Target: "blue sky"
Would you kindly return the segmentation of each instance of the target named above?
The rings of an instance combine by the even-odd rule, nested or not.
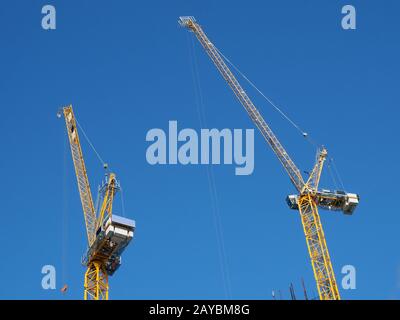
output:
[[[346,31],[341,28],[341,8],[349,1],[113,1],[5,1],[0,8],[0,83],[2,147],[0,162],[2,181],[0,185],[3,252],[2,256],[0,298],[47,299],[82,299],[84,267],[79,264],[86,245],[83,217],[63,123],[55,117],[58,107],[72,103],[80,122],[96,147],[120,179],[124,192],[126,214],[137,221],[135,240],[123,255],[123,265],[110,280],[112,299],[193,298],[225,298],[270,299],[272,290],[281,290],[287,299],[291,281],[300,297],[302,276],[311,296],[316,290],[299,216],[286,207],[285,196],[295,191],[276,158],[257,131],[255,141],[255,170],[251,176],[235,176],[233,166],[151,166],[146,161],[146,132],[153,128],[167,129],[169,120],[178,120],[178,127],[199,129],[192,67],[198,65],[207,128],[254,128],[249,118],[193,36],[176,24],[180,15],[194,15],[213,42],[227,56],[316,140],[326,145],[337,166],[347,191],[360,193],[362,202],[353,216],[321,211],[321,217],[338,281],[342,278],[340,270],[343,265],[355,265],[357,272],[357,290],[340,290],[344,299],[400,299],[399,212],[397,206],[399,173],[397,169],[399,104],[398,85],[400,46],[398,39],[400,5],[395,1],[350,1],[357,9],[357,30]],[[249,93],[283,144],[302,170],[310,170],[316,150],[250,88]],[[216,186],[226,263],[222,269],[207,174],[211,169]],[[82,141],[93,193],[102,178],[102,169],[88,145]],[[54,4],[57,11],[57,30],[47,32],[41,28],[41,7],[46,4]],[[41,268],[48,263],[57,268],[57,290],[43,290]],[[326,169],[321,185],[334,188]],[[70,288],[64,296],[59,290],[66,283]],[[116,211],[121,210],[119,197],[116,201]],[[222,272],[229,274],[225,281]]]

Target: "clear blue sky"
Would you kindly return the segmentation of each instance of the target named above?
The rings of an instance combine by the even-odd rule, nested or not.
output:
[[[137,221],[136,238],[123,257],[123,264],[111,281],[111,299],[168,298],[226,298],[221,268],[206,166],[149,166],[145,157],[147,131],[152,128],[167,128],[169,120],[178,120],[178,126],[201,129],[197,116],[191,57],[192,35],[177,25],[179,15],[194,15],[215,44],[270,97],[318,141],[325,144],[334,158],[347,190],[361,194],[361,204],[353,216],[320,211],[338,282],[341,267],[349,263],[357,268],[357,290],[341,291],[342,298],[400,298],[399,211],[397,204],[399,173],[397,169],[398,151],[400,24],[398,17],[400,5],[397,1],[167,1],[19,1],[2,2],[0,9],[0,88],[2,147],[0,162],[2,181],[0,185],[2,254],[0,298],[81,299],[84,269],[79,263],[86,244],[82,213],[70,153],[66,146],[64,123],[56,118],[57,108],[72,103],[80,122],[100,152],[120,178],[124,191],[126,214]],[[279,163],[261,136],[256,131],[255,148],[255,172],[249,176],[235,176],[233,166],[216,166],[212,168],[217,189],[222,229],[232,298],[270,299],[272,290],[281,289],[287,299],[290,281],[300,296],[300,280],[303,276],[310,294],[316,291],[299,215],[288,209],[284,200],[294,190]],[[252,123],[198,43],[194,42],[208,128],[253,128]],[[261,98],[255,96],[255,101],[274,130],[301,169],[308,170],[313,164],[315,150]],[[87,144],[82,142],[93,192],[102,178],[102,169]],[[342,5],[354,4],[357,10],[357,31],[344,31],[340,25]],[[57,30],[45,32],[41,27],[41,9],[44,4],[54,4],[57,10]],[[57,290],[44,291],[41,287],[41,267],[52,263],[57,269]],[[322,186],[333,187],[326,170]],[[65,282],[70,286],[64,297],[59,291]],[[121,206],[117,198],[116,211]]]

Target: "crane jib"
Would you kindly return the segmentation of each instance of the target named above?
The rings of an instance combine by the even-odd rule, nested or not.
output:
[[[84,214],[89,247],[94,242],[95,238],[95,234],[96,218],[93,200],[87,175],[84,161],[79,139],[75,117],[71,105],[63,109],[70,144],[71,152],[75,170],[80,197]]]
[[[289,156],[275,135],[267,124],[258,110],[247,95],[218,52],[214,47],[198,24],[191,20],[185,26],[192,30],[226,81],[247,112],[251,119],[255,124],[263,136],[269,144],[287,172],[291,181],[299,192],[304,188],[304,182],[300,171]]]

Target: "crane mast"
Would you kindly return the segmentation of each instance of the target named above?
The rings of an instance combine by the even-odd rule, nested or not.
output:
[[[87,268],[84,280],[84,300],[108,300],[108,294],[109,290],[108,277],[112,275],[117,270],[121,263],[121,254],[132,239],[135,228],[135,221],[112,214],[115,193],[121,189],[114,173],[108,173],[104,182],[99,189],[99,196],[101,200],[101,205],[97,214],[94,205],[79,137],[76,119],[71,105],[65,107],[59,112],[59,116],[64,115],[71,151],[85,222],[88,244],[88,249],[82,261]]]
[[[326,208],[333,210],[342,210],[346,213],[351,214],[358,203],[358,196],[353,194],[349,194],[334,192],[322,192],[318,191],[318,185],[324,162],[326,158],[327,152],[324,147],[319,151],[317,161],[308,179],[305,183],[299,170],[257,109],[226,64],[224,60],[202,29],[193,17],[180,17],[179,24],[193,32],[217,68],[247,112],[250,117],[272,149],[288,174],[291,181],[300,194],[288,197],[288,203],[294,209],[299,210],[308,249],[320,299],[323,300],[339,300],[340,296],[333,269],[318,211],[317,205]]]

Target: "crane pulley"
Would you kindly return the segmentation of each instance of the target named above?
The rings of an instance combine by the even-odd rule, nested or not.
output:
[[[276,155],[286,171],[299,194],[288,196],[287,201],[292,209],[299,210],[316,283],[320,300],[339,300],[340,296],[319,215],[317,206],[325,209],[340,210],[347,214],[352,214],[358,203],[359,199],[358,195],[341,191],[317,190],[324,163],[328,152],[324,147],[319,150],[317,160],[311,173],[305,182],[299,170],[242,87],[221,56],[216,48],[192,16],[179,17],[179,24],[194,33],[210,58],[247,112],[253,122],[257,127]]]

